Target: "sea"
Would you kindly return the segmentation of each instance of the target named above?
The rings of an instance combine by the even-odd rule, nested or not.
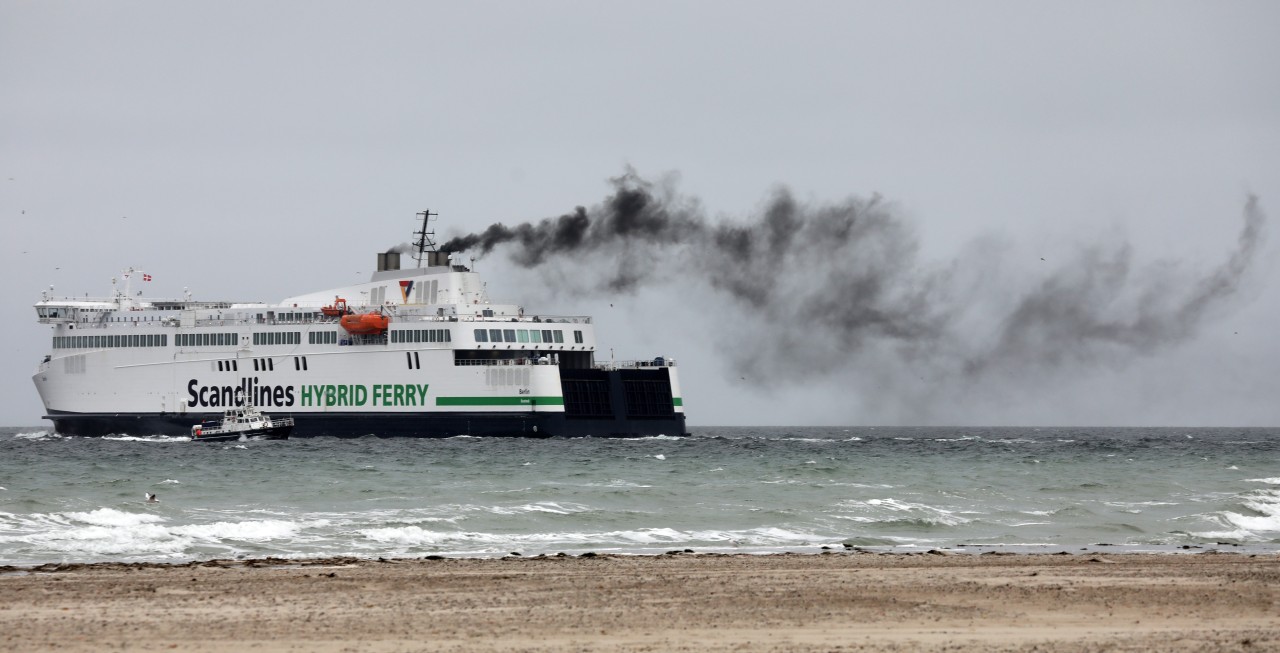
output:
[[[908,553],[941,550],[959,553],[1088,551],[1273,552],[1280,550],[1280,428],[905,428],[693,427],[688,437],[506,439],[470,437],[431,439],[366,437],[194,443],[183,437],[128,435],[93,438],[59,436],[47,427],[0,427],[0,565],[27,566],[63,562],[175,562],[246,558],[386,557],[620,554],[657,554],[673,551],[737,553],[814,553],[854,549]]]

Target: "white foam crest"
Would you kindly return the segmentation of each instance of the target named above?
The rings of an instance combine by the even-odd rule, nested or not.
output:
[[[63,513],[68,519],[84,523],[100,526],[114,527],[119,526],[124,527],[158,523],[166,520],[162,517],[148,513],[132,513],[106,508],[101,508],[88,512],[71,512]]]
[[[1240,528],[1240,529],[1217,531],[1203,531],[1190,533],[1193,535],[1202,538],[1220,540],[1248,540],[1254,538],[1254,533],[1247,529]]]
[[[555,502],[546,501],[522,505],[515,508],[517,511],[530,512],[538,512],[565,515],[587,511],[587,507],[576,504],[562,504]]]
[[[62,436],[50,431],[37,431],[35,432],[26,432],[14,434],[15,439],[37,440],[54,439],[60,439]]]
[[[81,557],[130,555],[171,556],[182,553],[190,543],[190,539],[174,536],[162,523],[164,519],[156,515],[128,513],[106,508],[88,512],[40,513],[26,515],[0,514],[0,529],[7,534],[0,536],[0,542],[26,544],[46,554],[62,554]]]
[[[1269,484],[1274,485],[1280,485],[1280,477],[1274,477],[1270,478],[1245,479],[1245,482],[1253,482]]]
[[[210,524],[199,524],[176,526],[171,529],[173,533],[207,541],[237,540],[242,541],[258,541],[291,538],[297,535],[305,525],[298,522],[278,520],[251,520],[238,522],[218,522]],[[329,524],[323,519],[308,525],[323,526]]]
[[[611,479],[607,482],[603,483],[585,483],[579,487],[619,488],[650,488],[654,486],[646,485],[620,479]]]
[[[661,435],[620,438],[614,438],[617,440],[675,440],[682,441],[687,439],[681,436],[672,436],[660,434]]]
[[[159,484],[178,484],[181,482],[175,479],[167,479],[163,481]]]
[[[152,442],[162,443],[183,442],[188,442],[191,438],[188,436],[177,436],[157,435],[143,436],[121,435],[102,436],[102,440],[121,441]]]
[[[1280,490],[1261,489],[1251,492],[1243,498],[1243,504],[1248,508],[1264,514],[1268,516],[1280,516]]]
[[[546,501],[514,506],[464,506],[463,508],[469,510],[477,510],[502,515],[512,515],[532,513],[545,513],[565,515],[589,511],[588,507],[580,504],[562,503]]]
[[[389,527],[357,530],[357,533],[373,541],[383,544],[406,546],[417,546],[438,544],[464,534],[439,532],[426,530],[418,526],[405,526],[403,527]]]
[[[1240,502],[1244,507],[1259,514],[1255,515],[1242,514],[1230,511],[1224,511],[1220,514],[1229,524],[1256,534],[1280,532],[1280,491],[1268,490],[1261,490],[1250,494]]]
[[[666,458],[664,454],[655,454],[653,457],[658,460],[665,460]]]
[[[841,502],[841,506],[872,513],[869,517],[854,516],[854,520],[870,522],[897,521],[905,517],[929,523],[952,526],[967,523],[971,520],[958,516],[952,511],[920,503],[909,502],[891,498],[883,499],[853,500]]]
[[[1227,529],[1192,533],[1195,535],[1208,538],[1249,540],[1267,534],[1280,533],[1280,490],[1263,489],[1247,493],[1237,498],[1244,508],[1257,514],[1248,514],[1227,510],[1202,515]]]
[[[741,531],[683,531],[666,527],[600,532],[580,532],[505,534],[465,531],[435,531],[414,526],[363,529],[356,531],[363,537],[377,544],[404,547],[430,547],[463,550],[510,548],[515,547],[546,548],[561,546],[627,547],[646,546],[686,546],[711,543],[737,547],[751,547],[811,544],[830,540],[812,534],[771,527],[758,528]]]
[[[48,552],[85,555],[175,555],[185,550],[191,542],[185,538],[175,537],[163,526],[155,524],[143,524],[130,526],[97,526],[65,527],[60,529],[35,532],[16,537],[3,539],[25,542]]]

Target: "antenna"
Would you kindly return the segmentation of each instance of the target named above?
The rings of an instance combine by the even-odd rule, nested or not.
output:
[[[420,230],[413,232],[416,239],[414,243],[414,250],[411,254],[417,262],[417,267],[421,269],[423,259],[427,257],[428,251],[433,253],[436,252],[436,244],[434,240],[434,230],[430,228],[430,223],[434,217],[438,217],[438,213],[432,213],[429,209],[425,209],[415,215],[422,217],[422,225]]]

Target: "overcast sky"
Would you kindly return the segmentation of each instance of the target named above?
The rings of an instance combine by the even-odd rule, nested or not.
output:
[[[926,359],[901,357],[902,343],[889,337],[852,350],[804,340],[805,323],[760,322],[688,267],[626,294],[559,290],[555,275],[592,276],[582,261],[525,271],[496,250],[479,262],[493,296],[544,313],[594,313],[603,350],[625,359],[663,354],[678,359],[691,424],[1276,425],[1280,419],[1280,282],[1274,234],[1280,208],[1280,5],[1274,2],[774,2],[371,2],[0,2],[0,204],[4,303],[12,312],[0,367],[0,424],[39,424],[43,409],[29,378],[50,344],[31,307],[42,289],[102,295],[121,268],[132,264],[155,276],[148,294],[177,297],[188,286],[198,299],[273,300],[367,278],[377,252],[409,239],[415,211],[439,211],[442,236],[547,217],[602,203],[629,165],[642,179],[663,180],[710,223],[750,223],[780,186],[809,208],[880,195],[893,221],[918,244],[909,275],[968,280],[951,298],[967,307],[950,332],[974,350],[950,351],[935,341]],[[998,340],[1019,301],[1087,268],[1090,252],[1131,252],[1131,272],[1084,310],[1124,316],[1157,291],[1175,296],[1231,263],[1250,193],[1272,221],[1230,290],[1158,342],[1083,343],[1064,357],[1006,364],[977,379],[936,362],[964,358]],[[797,365],[765,357],[766,369],[743,370],[740,351],[768,347],[769,331],[795,348]],[[815,256],[806,261],[822,271],[845,264]],[[794,265],[784,273],[791,284],[805,280]]]

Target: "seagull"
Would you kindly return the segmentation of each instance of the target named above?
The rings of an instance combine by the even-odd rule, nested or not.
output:
[[[151,503],[158,503],[159,501],[156,494],[150,493],[145,493],[146,502]]]

